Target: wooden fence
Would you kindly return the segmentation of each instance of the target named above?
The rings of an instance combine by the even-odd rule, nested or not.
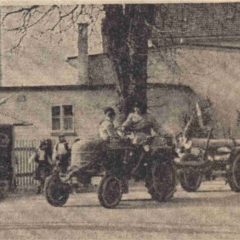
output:
[[[14,154],[15,159],[14,159],[16,163],[15,168],[16,175],[17,185],[23,186],[24,185],[32,185],[37,183],[33,178],[33,174],[36,167],[36,164],[33,160],[29,165],[28,160],[30,157],[34,152],[41,142],[37,140],[17,140],[19,141],[15,141]]]
[[[37,166],[37,164],[33,161],[30,163],[28,163],[30,157],[39,146],[40,144],[40,140],[17,140],[15,141],[14,152],[13,156],[14,155],[15,159],[12,159],[17,163],[15,166],[15,170],[16,176],[17,186],[24,186],[33,185],[37,184],[37,182],[33,177],[34,172]],[[69,145],[71,148],[72,141],[69,141]],[[53,146],[55,145],[55,141],[53,141]]]

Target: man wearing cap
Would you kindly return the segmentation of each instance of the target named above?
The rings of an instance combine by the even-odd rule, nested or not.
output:
[[[58,160],[60,161],[60,165],[59,165],[62,169],[63,173],[65,173],[66,172],[69,165],[70,150],[68,146],[68,144],[63,133],[62,133],[60,134],[59,135],[59,141],[54,147],[53,151],[53,155],[52,159],[55,161]]]

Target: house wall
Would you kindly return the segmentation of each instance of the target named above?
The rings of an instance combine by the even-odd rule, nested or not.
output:
[[[55,136],[51,136],[51,106],[53,105],[70,104],[74,106],[75,135],[66,137],[69,139],[74,139],[78,136],[83,137],[92,137],[97,135],[99,123],[103,117],[102,108],[109,106],[114,106],[116,97],[115,90],[106,88],[99,90],[47,90],[47,89],[39,91],[30,89],[17,92],[9,91],[0,91],[0,98],[7,97],[13,93],[14,95],[5,105],[1,105],[0,122],[3,123],[7,123],[9,116],[25,121],[33,123],[33,126],[21,127],[15,127],[15,138],[18,140],[25,139],[41,139],[47,137],[57,138]],[[182,86],[179,87],[155,84],[148,90],[149,110],[157,119],[164,129],[174,134],[181,132],[181,113],[189,111],[190,107],[199,97],[189,88]],[[21,102],[21,98],[24,94],[26,101]]]
[[[78,135],[91,135],[97,130],[97,120],[101,114],[101,109],[105,104],[108,105],[112,102],[114,102],[114,94],[110,91],[106,90],[98,91],[76,91],[54,90],[50,91],[46,90],[42,91],[30,91],[32,90],[24,91],[24,90],[15,95],[12,99],[8,101],[6,105],[1,106],[1,112],[27,122],[33,123],[33,126],[25,127],[16,127],[16,137],[19,139],[23,139],[37,137],[50,136],[51,132],[51,107],[55,105],[73,105],[74,110],[75,132]],[[26,102],[18,102],[18,96],[26,96]],[[7,96],[12,92],[2,93],[1,91],[0,98]],[[4,119],[3,115],[0,117]]]
[[[239,80],[240,72],[239,68],[240,58],[240,51],[230,50],[224,50],[216,48],[204,48],[188,47],[190,48],[174,49],[170,49],[164,54],[160,51],[156,51],[149,54],[149,59],[150,63],[148,69],[149,81],[154,82],[159,82],[171,84],[178,84],[180,83],[190,87],[199,95],[205,98],[209,98],[213,105],[215,118],[217,123],[214,127],[218,129],[220,136],[227,136],[230,128],[233,137],[240,138],[240,127],[238,123],[238,113],[240,110],[240,87]]]
[[[227,136],[229,127],[233,136],[239,138],[240,136],[240,128],[237,124],[237,115],[240,110],[239,85],[239,71],[240,53],[235,51],[221,51],[218,49],[194,48],[185,48],[180,49],[169,49],[168,52],[149,50],[148,75],[148,82],[157,84],[156,90],[148,90],[149,105],[152,106],[164,104],[162,108],[152,107],[149,110],[154,113],[162,124],[171,131],[177,132],[181,130],[179,116],[188,109],[188,105],[194,105],[194,100],[189,99],[189,93],[187,93],[186,88],[178,88],[179,84],[189,86],[197,93],[198,97],[209,98],[213,104],[214,110],[213,114],[216,118],[218,123],[215,127],[217,128],[219,137]],[[4,90],[0,92],[0,98],[15,94],[5,105],[0,105],[0,121],[8,123],[7,117],[2,114],[14,116],[18,119],[34,123],[33,127],[16,127],[17,137],[21,139],[30,138],[31,140],[34,136],[50,136],[51,120],[50,110],[52,105],[65,104],[73,104],[75,111],[75,121],[76,135],[96,135],[99,122],[101,118],[101,108],[108,105],[114,105],[115,101],[117,97],[114,90],[108,90],[107,85],[104,89],[98,90],[81,90],[81,86],[76,86],[76,90],[50,90],[46,87],[43,91],[23,90],[18,93]],[[17,102],[17,97],[24,94],[28,97],[26,102]],[[103,77],[112,76],[108,78],[115,81],[113,72],[109,70],[109,75],[107,74]],[[164,87],[164,84],[169,85],[171,87]],[[84,123],[91,121],[91,125]]]

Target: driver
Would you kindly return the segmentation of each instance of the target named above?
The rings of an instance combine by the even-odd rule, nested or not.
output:
[[[135,134],[134,139],[133,137],[132,143],[136,145],[140,145],[144,146],[144,145],[147,141],[148,136],[153,136],[152,131],[152,130],[157,134],[162,135],[166,135],[166,133],[160,126],[155,118],[147,112],[147,105],[139,101],[136,101],[133,106],[134,108],[134,112],[129,114],[128,118],[126,120],[122,125],[123,129],[128,129],[132,130]]]

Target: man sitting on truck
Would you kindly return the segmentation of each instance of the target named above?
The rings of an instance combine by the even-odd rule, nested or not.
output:
[[[145,151],[149,151],[149,146],[147,143],[148,138],[153,136],[157,134],[160,135],[165,136],[169,136],[161,127],[157,121],[152,115],[147,112],[147,105],[139,101],[138,101],[133,104],[134,112],[129,114],[128,118],[126,120],[122,125],[123,129],[127,130],[128,129],[133,132],[134,132],[134,136],[131,142],[135,145],[142,145]]]
[[[117,133],[114,126],[114,122],[116,115],[116,114],[113,108],[109,107],[104,110],[105,118],[100,124],[99,129],[99,135],[102,140],[108,142],[112,140],[110,139],[120,139],[120,137]]]

